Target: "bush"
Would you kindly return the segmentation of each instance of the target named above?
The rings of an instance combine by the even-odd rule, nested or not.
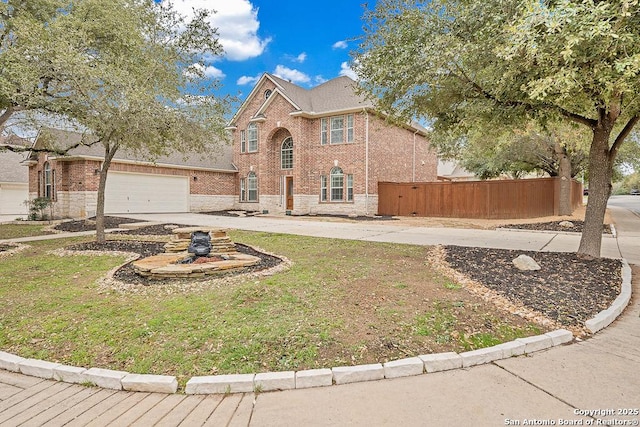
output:
[[[52,200],[48,198],[43,197],[39,197],[34,199],[26,201],[29,209],[28,220],[45,220],[49,219],[45,209],[52,206]]]

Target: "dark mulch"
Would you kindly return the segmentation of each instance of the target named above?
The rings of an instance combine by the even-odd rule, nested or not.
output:
[[[164,253],[164,242],[144,242],[124,240],[110,240],[103,244],[99,244],[95,242],[88,242],[69,246],[65,249],[71,250],[120,251],[139,253],[141,258]],[[219,278],[231,276],[243,273],[257,272],[263,270],[276,266],[282,262],[280,258],[257,251],[243,244],[236,243],[236,248],[238,252],[255,256],[262,260],[259,264],[238,270],[233,270],[222,272],[211,277]],[[208,278],[200,279],[196,278],[190,279],[152,279],[143,277],[137,274],[130,263],[128,263],[116,271],[113,277],[116,279],[126,283],[133,284],[146,285],[161,284],[166,282],[179,280],[181,281],[188,280],[194,282],[208,280]]]
[[[561,221],[556,221],[539,223],[519,224],[514,224],[504,225],[500,227],[507,228],[541,231],[560,231],[582,233],[584,226],[584,221],[571,221],[574,227],[564,227],[560,226]],[[609,224],[603,224],[603,233],[607,234],[611,234],[611,230]]]
[[[121,230],[113,232],[113,234],[136,235],[172,235],[173,233],[171,228],[166,228],[166,224],[155,225],[147,226],[135,229],[127,230]],[[169,224],[180,228],[187,227],[194,227],[189,225],[173,224]]]
[[[53,228],[60,231],[71,232],[91,231],[96,230],[95,217],[84,220],[68,221],[61,223]],[[105,229],[118,228],[121,224],[142,222],[144,221],[134,219],[119,217],[105,216]]]
[[[301,216],[313,218],[319,217],[330,218],[337,218],[356,221],[378,221],[383,220],[381,221],[392,220],[397,220],[400,219],[392,216],[380,216],[376,215],[372,216],[354,216],[334,214],[312,214],[308,215],[301,215]]]
[[[218,211],[214,211],[200,212],[199,213],[208,215],[219,216],[234,217],[249,216],[253,216],[258,215],[262,212],[256,211],[239,211],[223,210]]]
[[[446,246],[447,260],[453,268],[509,299],[541,313],[563,325],[581,327],[584,322],[610,306],[621,290],[621,261],[603,258],[591,260],[580,259],[572,253],[534,252],[508,250]],[[530,255],[541,267],[540,271],[519,271],[511,262],[520,254]]]

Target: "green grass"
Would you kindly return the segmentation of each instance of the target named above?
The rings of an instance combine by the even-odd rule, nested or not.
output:
[[[52,234],[52,232],[44,231],[47,226],[46,225],[26,224],[0,224],[0,240],[6,239],[10,239],[43,235]]]
[[[86,256],[58,257],[47,252],[83,240],[82,238],[33,242],[30,249],[15,255],[0,258],[0,302],[0,349],[27,357],[39,358],[77,366],[95,366],[132,372],[177,375],[182,385],[190,376],[232,373],[295,370],[388,360],[439,350],[455,351],[491,344],[496,340],[537,331],[521,329],[513,315],[495,318],[495,311],[461,290],[444,286],[452,281],[424,264],[430,248],[401,245],[234,231],[230,235],[234,241],[249,244],[289,258],[293,263],[290,269],[272,276],[250,277],[207,289],[187,292],[154,292],[153,284],[139,293],[122,293],[98,288],[96,281],[124,260],[119,256]],[[471,323],[478,323],[477,330],[470,334],[466,328]]]

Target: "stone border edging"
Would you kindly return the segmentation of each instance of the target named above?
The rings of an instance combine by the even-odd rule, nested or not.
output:
[[[396,360],[384,363],[295,371],[205,376],[192,377],[186,384],[185,394],[240,393],[309,388],[411,376],[469,367],[525,354],[529,354],[574,341],[574,337],[571,331],[560,329],[540,335],[518,339],[490,347],[459,353],[452,352],[432,354]],[[97,368],[87,369],[34,359],[29,359],[0,351],[0,369],[51,380],[80,384],[90,384],[109,389],[144,392],[176,393],[179,385],[175,376],[144,374],[132,374],[127,372]],[[622,259],[622,290],[610,307],[584,323],[593,334],[611,324],[627,306],[631,297],[631,269],[626,260]]]

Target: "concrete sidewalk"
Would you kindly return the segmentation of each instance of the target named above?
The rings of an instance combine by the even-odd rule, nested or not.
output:
[[[640,409],[640,299],[634,298],[624,314],[604,331],[585,341],[555,348],[528,356],[512,358],[481,366],[404,378],[319,388],[267,393],[221,396],[193,396],[119,392],[53,382],[0,371],[0,425],[94,425],[98,426],[149,425],[219,425],[298,426],[302,425],[417,426],[563,425],[561,419],[579,425],[608,425],[596,421],[628,420],[634,426],[640,416],[617,414],[618,410]],[[181,215],[133,215],[138,219],[328,237],[423,244],[435,243],[533,250],[576,251],[579,240],[577,235],[498,231],[441,229],[365,223],[332,223],[284,218],[233,218],[185,214]],[[603,238],[604,256],[620,257],[621,253],[633,264],[640,264],[640,219],[624,210],[612,211],[619,233],[618,239]],[[640,268],[635,267],[633,278],[634,292],[640,291]]]

